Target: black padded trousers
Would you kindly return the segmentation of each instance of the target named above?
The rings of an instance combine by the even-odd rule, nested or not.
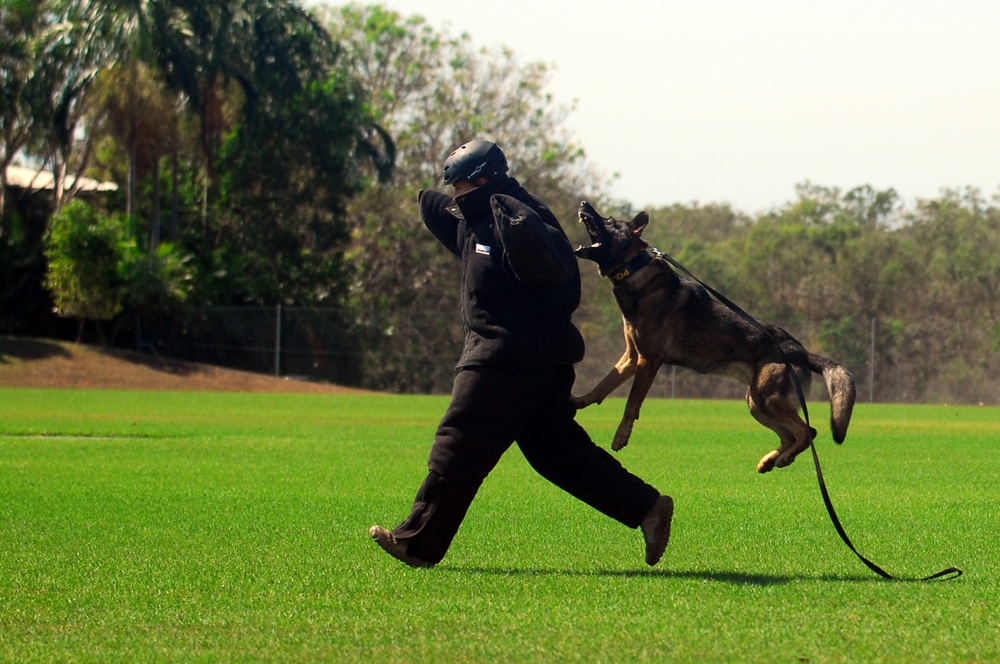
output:
[[[574,418],[576,412],[569,398],[575,375],[572,365],[536,368],[512,367],[468,367],[460,370],[454,382],[452,400],[436,432],[428,463],[429,473],[417,493],[410,516],[392,531],[397,538],[409,540],[407,553],[434,564],[443,559],[483,481],[515,441],[528,463],[543,477],[580,500],[630,528],[637,528],[660,494],[657,490],[625,469],[609,452],[596,445]]]

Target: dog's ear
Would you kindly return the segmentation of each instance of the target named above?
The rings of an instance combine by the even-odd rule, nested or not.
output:
[[[645,211],[640,211],[629,223],[630,228],[632,229],[632,233],[637,236],[640,236],[649,222],[649,214]]]

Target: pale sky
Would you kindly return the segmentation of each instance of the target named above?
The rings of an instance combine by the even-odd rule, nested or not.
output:
[[[611,193],[640,207],[695,202],[724,202],[751,215],[794,200],[796,184],[804,181],[845,190],[867,183],[878,189],[895,188],[905,203],[939,196],[943,188],[977,187],[988,198],[1000,193],[1000,0],[700,0],[696,2],[620,0],[598,2],[386,0],[381,4],[406,16],[423,15],[433,27],[455,36],[467,32],[474,47],[509,46],[521,62],[541,61],[554,67],[548,88],[558,105],[578,104],[566,127],[599,171],[620,176]]]

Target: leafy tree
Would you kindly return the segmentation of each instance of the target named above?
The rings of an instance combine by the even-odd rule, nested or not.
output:
[[[79,83],[73,108],[87,109],[88,137],[111,139],[116,148],[102,152],[106,164],[128,163],[127,170],[116,169],[127,183],[126,204],[130,218],[148,223],[148,245],[154,253],[161,239],[162,157],[170,154],[171,225],[168,236],[199,257],[191,264],[208,272],[191,295],[200,301],[314,303],[339,299],[328,295],[343,292],[340,249],[347,237],[343,217],[346,199],[359,187],[366,159],[383,176],[392,165],[392,151],[363,108],[356,84],[336,64],[337,51],[326,32],[297,4],[288,0],[225,1],[207,4],[184,0],[50,0],[66,20],[51,29],[44,43],[66,71],[88,71],[72,80]],[[200,225],[192,217],[195,190],[200,198]],[[199,153],[201,168],[181,160]],[[52,145],[61,145],[61,130],[50,133]],[[198,137],[192,144],[182,145],[187,136]],[[89,72],[100,69],[97,80]]]
[[[221,185],[211,224],[210,250],[235,259],[226,271],[233,279],[232,301],[340,306],[347,292],[342,257],[349,231],[344,216],[349,197],[361,189],[367,165],[372,167],[376,178],[387,176],[392,163],[392,146],[362,102],[362,92],[354,78],[343,71],[337,62],[339,51],[332,46],[327,33],[306,14],[289,4],[275,12],[257,14],[251,31],[256,44],[246,47],[249,80],[254,82],[245,117],[229,132],[218,154],[217,165]]]
[[[347,255],[353,267],[352,292],[356,318],[365,340],[365,381],[370,386],[391,385],[401,391],[443,391],[449,389],[462,333],[456,316],[458,280],[453,260],[423,228],[415,208],[420,188],[441,188],[439,167],[451,149],[475,137],[487,137],[504,147],[515,176],[543,198],[564,221],[573,221],[582,194],[599,201],[600,180],[586,169],[582,152],[560,128],[568,109],[555,106],[545,90],[549,69],[542,63],[521,64],[508,49],[486,50],[473,48],[467,36],[454,37],[430,27],[421,16],[406,17],[380,6],[352,5],[320,12],[343,51],[343,60],[360,80],[378,124],[394,137],[398,164],[391,180],[383,185],[371,178],[369,186],[353,198],[348,209],[352,239]],[[566,223],[568,233],[583,232]]]
[[[241,255],[240,289],[232,294],[245,300],[269,303],[338,305],[347,286],[342,271],[342,254],[348,235],[343,213],[350,195],[360,186],[354,175],[357,162],[353,150],[357,128],[364,123],[363,110],[339,87],[350,82],[332,77],[326,83],[314,83],[288,97],[279,108],[255,116],[231,136],[219,159],[224,183],[216,217],[224,242],[216,249]]]
[[[911,378],[936,399],[957,399],[964,401],[981,401],[985,387],[971,375],[995,376],[1000,363],[994,350],[1000,315],[1000,209],[988,204],[975,189],[945,191],[940,199],[920,202],[908,225],[900,230],[915,263],[921,266],[917,287],[898,291],[897,306],[906,310],[899,315],[905,323],[900,335],[900,355],[907,357]],[[925,397],[921,391],[913,396]]]
[[[0,131],[2,138],[0,151],[0,217],[5,209],[6,169],[23,150],[44,158],[54,172],[53,205],[57,207],[74,196],[78,188],[78,180],[67,181],[65,176],[72,160],[77,174],[85,168],[89,154],[75,155],[76,131],[82,115],[84,93],[105,60],[101,40],[95,39],[88,23],[88,3],[71,0],[48,0],[41,2],[25,2],[18,0],[4,0],[0,6],[0,85],[3,93],[0,111]]]
[[[126,182],[126,212],[134,220],[138,214],[140,177],[149,177],[154,185],[148,228],[149,246],[155,251],[161,236],[160,191],[160,161],[166,154],[177,155],[180,139],[177,115],[182,106],[179,92],[166,85],[164,72],[180,58],[184,58],[189,24],[182,7],[172,0],[91,0],[92,17],[96,33],[106,45],[108,65],[101,70],[92,91],[89,134],[108,133],[121,145],[127,161]]]
[[[34,114],[30,109],[33,98],[33,83],[40,64],[31,52],[31,42],[38,20],[38,6],[28,1],[2,0],[0,4],[0,140],[0,232],[0,238],[4,235],[3,219],[6,206],[7,170],[17,154],[30,140]]]
[[[82,0],[47,0],[40,3],[39,15],[45,17],[44,26],[39,29],[32,45],[40,66],[36,75],[38,93],[32,106],[37,129],[26,151],[41,158],[54,175],[52,200],[56,210],[76,195],[80,183],[79,176],[87,169],[92,153],[92,135],[85,131],[86,94],[101,69],[108,65],[113,55],[100,33],[98,4]]]
[[[88,320],[109,320],[119,313],[122,307],[123,283],[119,270],[123,260],[121,248],[121,225],[81,201],[73,201],[52,217],[45,243],[45,251],[49,265],[46,283],[54,298],[57,314],[64,317],[75,317],[79,319],[78,342],[82,336],[84,323]]]
[[[122,260],[120,272],[123,283],[123,305],[127,310],[148,314],[162,314],[171,312],[186,301],[194,287],[194,274],[190,266],[191,255],[182,255],[178,248],[170,243],[161,243],[155,251],[141,250],[134,239],[122,245]]]
[[[1000,321],[1000,297],[1000,211],[986,202],[976,190],[956,191],[950,190],[937,200],[920,202],[904,235],[912,239],[921,259],[927,266],[933,281],[943,291],[934,294],[965,309],[984,311],[993,321]]]

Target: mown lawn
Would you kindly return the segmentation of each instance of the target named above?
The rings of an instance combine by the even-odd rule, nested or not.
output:
[[[387,557],[366,535],[372,522],[392,527],[406,515],[425,468],[430,438],[447,401],[440,397],[300,395],[0,389],[0,658],[6,661],[494,661],[987,662],[1000,660],[1000,553],[1000,408],[858,406],[846,444],[836,447],[829,438],[823,403],[811,404],[826,481],[845,527],[860,551],[894,575],[913,579],[955,564],[966,572],[959,580],[928,582],[885,582],[866,568],[840,541],[823,507],[810,457],[804,454],[792,467],[759,476],[753,467],[774,442],[738,402],[650,400],[621,459],[627,467],[676,498],[674,536],[661,565],[649,569],[642,561],[641,536],[576,502],[539,478],[513,449],[486,482],[446,560],[434,570],[412,570]],[[580,420],[601,444],[608,444],[624,403],[611,400],[580,413]]]

